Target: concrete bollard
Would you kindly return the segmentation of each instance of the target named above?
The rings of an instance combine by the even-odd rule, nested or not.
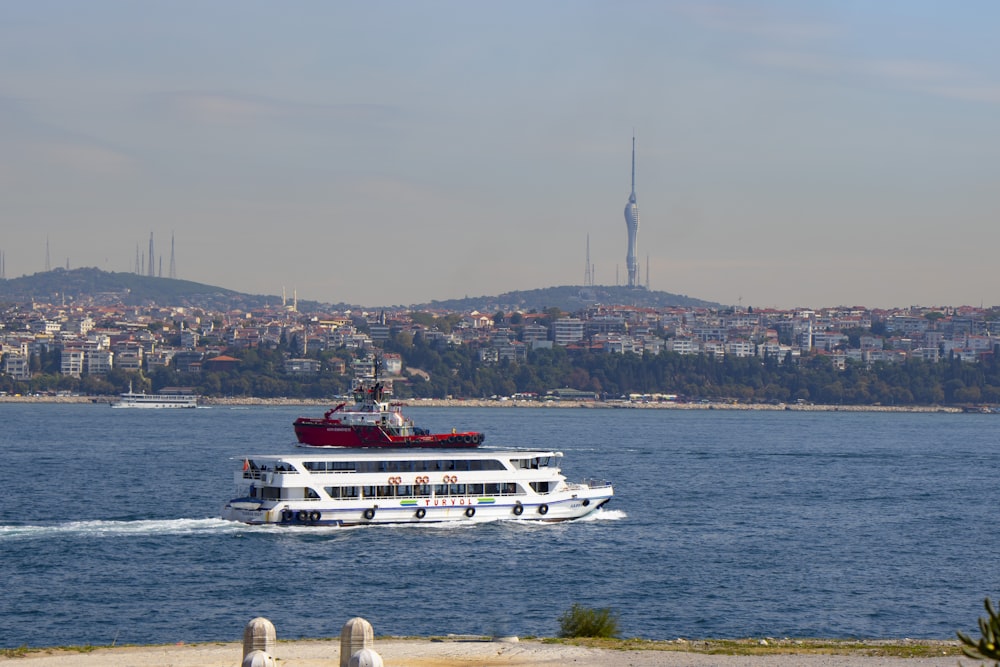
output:
[[[245,657],[253,651],[262,651],[269,654],[274,652],[276,641],[276,633],[274,625],[267,619],[262,617],[256,617],[248,622],[244,629],[243,642],[243,656]]]
[[[276,667],[275,661],[267,652],[259,650],[253,650],[245,655],[241,664],[241,667]]]
[[[346,622],[341,631],[340,652],[340,667],[350,667],[350,662],[353,655],[363,649],[373,649],[374,635],[372,626],[366,619],[355,617]]]
[[[374,650],[369,648],[365,648],[354,653],[349,659],[348,667],[384,667],[383,661],[380,655]]]

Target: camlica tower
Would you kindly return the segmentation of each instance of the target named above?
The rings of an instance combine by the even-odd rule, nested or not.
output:
[[[635,138],[633,135],[632,150],[632,181],[631,192],[624,213],[628,236],[628,241],[626,261],[628,280],[628,287],[633,288],[640,286],[639,268],[636,256],[637,236],[639,224],[639,216],[635,188]]]

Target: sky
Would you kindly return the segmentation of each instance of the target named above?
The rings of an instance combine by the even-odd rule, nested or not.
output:
[[[640,278],[649,288],[742,307],[998,305],[997,258],[1000,238],[1000,4],[992,0],[632,1],[541,0],[471,1],[190,1],[36,0],[0,3],[0,268],[8,279],[65,266],[132,272],[147,259],[152,233],[155,273],[168,278],[172,238],[176,277],[240,291],[367,306],[404,305],[585,282],[588,250],[596,285],[626,284],[624,208],[631,188],[631,145],[635,135]]]

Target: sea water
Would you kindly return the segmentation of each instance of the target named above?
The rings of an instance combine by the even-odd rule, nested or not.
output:
[[[382,635],[501,634],[555,636],[559,617],[574,604],[615,610],[623,636],[657,639],[785,636],[844,638],[952,638],[956,630],[974,633],[984,597],[1000,594],[997,463],[1000,416],[914,413],[606,409],[408,408],[418,425],[436,430],[483,430],[488,446],[551,448],[564,452],[563,471],[572,482],[595,476],[613,481],[616,496],[604,509],[583,520],[557,524],[515,522],[358,528],[254,527],[222,521],[219,510],[234,492],[233,475],[245,455],[294,452],[291,423],[296,416],[322,413],[322,407],[217,407],[194,410],[111,410],[105,405],[1,404],[0,647],[238,640],[248,619],[262,615],[274,621],[280,638],[335,637],[346,620],[361,615]]]

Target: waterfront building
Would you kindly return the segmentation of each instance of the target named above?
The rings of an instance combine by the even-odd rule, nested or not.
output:
[[[84,350],[81,348],[69,348],[67,347],[62,349],[60,360],[60,373],[64,375],[78,378],[82,375],[84,368]]]
[[[584,337],[584,322],[577,318],[562,318],[557,320],[553,324],[553,335],[554,341],[557,345],[566,346],[576,342],[581,341]]]

